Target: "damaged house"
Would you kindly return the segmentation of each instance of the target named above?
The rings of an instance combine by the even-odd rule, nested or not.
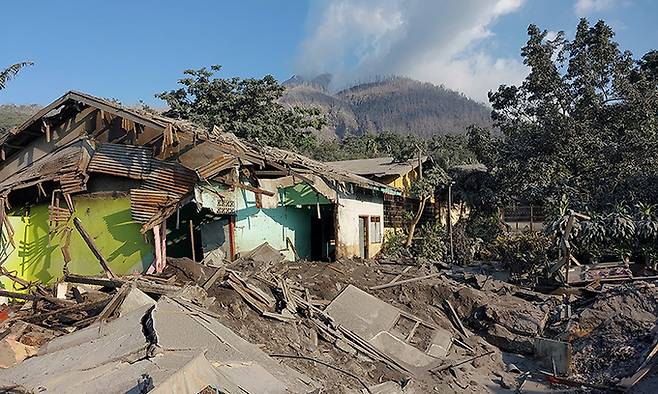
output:
[[[94,275],[104,271],[107,276],[163,269],[167,256],[201,259],[214,252],[231,259],[266,242],[289,258],[331,259],[356,256],[368,257],[378,253],[381,241],[384,193],[397,193],[396,189],[284,150],[244,143],[231,134],[206,131],[190,123],[123,107],[116,103],[78,92],[69,92],[44,108],[6,136],[0,145],[0,184],[2,269],[16,278],[47,283],[68,271],[85,275]]]
[[[419,177],[424,165],[430,158],[425,156],[420,158],[406,160],[401,162],[395,161],[393,157],[385,157],[328,162],[330,165],[397,189],[400,192],[384,193],[384,227],[386,231],[395,231],[404,227],[404,217],[406,212],[415,212],[418,208],[419,201],[410,192],[413,182]],[[431,203],[426,204],[420,224],[440,218],[440,206],[434,197]]]

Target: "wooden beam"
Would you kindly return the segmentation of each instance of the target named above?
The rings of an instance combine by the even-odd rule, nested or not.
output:
[[[271,197],[275,195],[275,193],[267,190],[254,187],[238,182],[236,182],[232,184],[234,185],[232,186],[250,191],[251,191],[257,194],[264,194]]]
[[[192,220],[189,220],[189,227],[190,237],[191,247],[192,261],[196,261],[195,243],[194,236],[194,225]],[[167,258],[164,255],[163,258]],[[158,247],[160,247],[159,244]]]
[[[92,252],[99,261],[108,278],[114,278],[116,277],[109,268],[108,263],[95,244],[93,240],[83,227],[81,222],[76,216],[73,220],[74,225],[81,236]]]

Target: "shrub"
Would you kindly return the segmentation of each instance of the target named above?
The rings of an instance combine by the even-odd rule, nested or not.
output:
[[[546,267],[549,259],[549,250],[551,246],[550,238],[540,233],[534,232],[523,232],[521,233],[508,233],[498,237],[494,242],[492,246],[492,250],[497,258],[507,266],[513,279],[520,279],[526,276],[539,273]]]
[[[400,231],[397,230],[393,231],[389,231],[385,233],[382,248],[382,253],[385,255],[392,256],[398,254],[404,246],[406,238],[406,231]]]
[[[418,237],[414,239],[414,243],[412,245],[412,251],[414,255],[432,260],[436,260],[443,261],[446,257],[448,251],[447,240],[447,235],[445,229],[440,223],[436,222],[437,223],[426,223],[422,225],[418,233]]]

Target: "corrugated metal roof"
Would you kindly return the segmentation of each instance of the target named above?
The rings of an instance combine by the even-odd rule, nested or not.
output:
[[[87,144],[86,140],[78,140],[43,157],[33,162],[19,171],[11,175],[0,183],[0,194],[6,195],[12,190],[35,185],[45,181],[58,181],[62,183],[63,191],[67,192],[80,191],[85,190],[86,177],[84,175],[81,166],[87,153]]]
[[[134,220],[143,223],[147,222],[154,216],[159,213],[161,209],[179,201],[180,196],[160,190],[136,189],[132,189],[130,192],[131,204],[131,215]]]
[[[133,179],[146,179],[146,175],[150,172],[152,159],[152,149],[147,147],[105,143],[106,144],[98,144],[95,152],[89,164],[88,171],[125,177]]]
[[[327,164],[358,175],[367,176],[373,176],[380,177],[394,175],[401,176],[406,174],[418,167],[418,159],[412,159],[402,162],[395,162],[392,157],[382,157],[380,158],[362,159],[352,160],[336,161],[328,162]],[[423,156],[422,161],[425,162],[428,158]]]
[[[169,163],[153,160],[151,171],[145,176],[144,189],[159,190],[165,191],[182,196],[191,192],[197,180],[197,176],[193,171],[189,170],[177,163]]]

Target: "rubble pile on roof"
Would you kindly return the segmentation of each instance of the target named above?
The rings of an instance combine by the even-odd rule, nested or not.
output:
[[[205,130],[191,123],[125,107],[113,102],[78,92],[69,92],[33,116],[5,137],[0,143],[0,151],[3,161],[27,149],[24,160],[19,161],[15,172],[0,181],[0,198],[6,200],[13,191],[35,186],[44,194],[51,194],[43,188],[49,182],[55,182],[55,188],[66,195],[87,191],[91,175],[102,174],[137,180],[139,186],[130,190],[133,218],[143,224],[143,233],[164,221],[187,196],[191,195],[195,182],[213,179],[230,187],[248,187],[238,183],[236,169],[238,164],[248,165],[262,172],[257,178],[253,172],[248,174],[256,185],[252,190],[269,195],[273,192],[258,188],[258,179],[293,177],[292,184],[303,181],[322,192],[328,188],[316,183],[328,183],[342,190],[354,186],[397,193],[395,189],[289,151],[244,142],[229,133]],[[34,145],[36,140],[45,135],[47,146]]]

